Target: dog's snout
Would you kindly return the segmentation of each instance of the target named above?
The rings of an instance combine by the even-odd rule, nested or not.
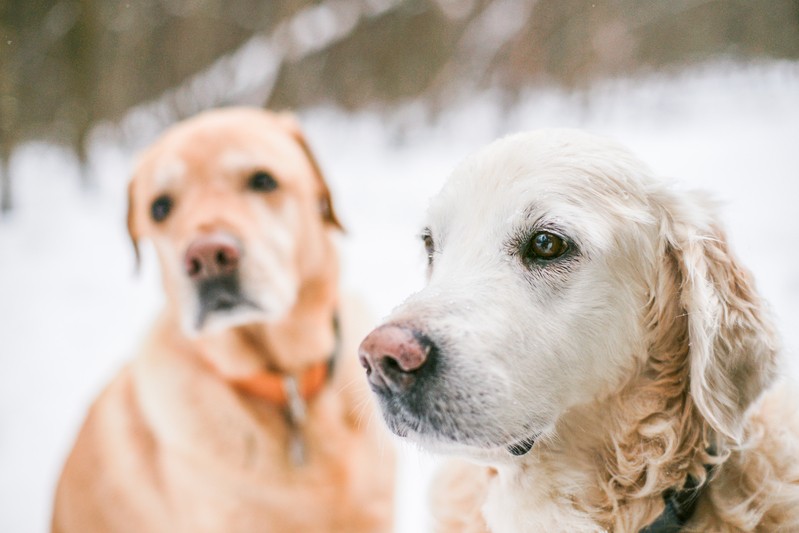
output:
[[[413,385],[424,366],[428,364],[435,349],[433,342],[422,333],[401,325],[388,324],[379,327],[371,332],[363,341],[359,349],[359,358],[366,371],[369,382],[373,389],[380,392],[403,392]]]
[[[214,234],[200,237],[193,241],[188,248],[185,255],[185,272],[191,279],[198,281],[222,275],[232,274],[237,270],[240,256],[239,247],[233,238],[222,234]]]

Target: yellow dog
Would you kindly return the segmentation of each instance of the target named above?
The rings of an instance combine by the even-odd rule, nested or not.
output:
[[[173,127],[143,155],[130,186],[129,230],[135,246],[143,238],[151,239],[159,255],[167,305],[137,357],[123,369],[93,405],[64,468],[56,496],[53,532],[90,532],[373,532],[391,530],[394,456],[380,435],[358,424],[369,417],[368,391],[357,367],[354,342],[363,337],[363,314],[339,296],[337,258],[332,236],[339,226],[327,187],[293,116],[242,108],[210,111]]]

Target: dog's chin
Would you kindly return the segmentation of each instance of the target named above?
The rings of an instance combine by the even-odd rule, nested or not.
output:
[[[503,463],[526,456],[535,446],[537,441],[543,437],[543,432],[530,432],[527,436],[509,439],[505,442],[494,442],[487,440],[470,438],[466,435],[458,436],[444,435],[436,431],[418,431],[401,422],[386,417],[387,424],[394,434],[428,452],[436,454],[464,457],[489,464]]]
[[[287,310],[278,309],[274,306],[267,307],[251,302],[246,302],[233,305],[224,305],[213,309],[203,308],[199,306],[187,306],[182,315],[182,327],[186,335],[191,338],[212,334],[217,334],[227,330],[250,325],[278,322],[285,317]]]
[[[464,458],[474,462],[491,466],[510,465],[524,459],[536,447],[537,437],[530,437],[508,444],[488,444],[482,445],[466,444],[452,440],[438,438],[409,431],[403,435],[403,440],[412,443],[425,452],[436,455]]]
[[[278,290],[274,287],[259,287],[245,286],[238,275],[221,275],[216,277],[205,279],[185,285],[181,305],[181,326],[187,337],[194,338],[202,335],[218,333],[227,330],[253,324],[282,321],[296,301],[296,294],[288,290]]]
[[[269,320],[269,314],[258,309],[234,307],[229,309],[211,311],[203,314],[202,320],[196,319],[197,313],[194,314],[194,318],[189,317],[184,323],[184,328],[189,336],[194,337],[207,334],[214,334],[227,330],[252,324],[265,322]]]

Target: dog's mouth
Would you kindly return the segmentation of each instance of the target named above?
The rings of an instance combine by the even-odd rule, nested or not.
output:
[[[212,315],[233,313],[239,310],[261,310],[260,306],[243,295],[238,277],[230,274],[230,276],[218,276],[198,282],[196,286],[199,304],[199,310],[196,322],[197,329],[201,329]]]
[[[458,449],[462,451],[469,449],[476,450],[482,450],[482,452],[488,452],[505,449],[511,456],[518,457],[522,457],[528,454],[534,447],[541,434],[537,434],[505,445],[492,444],[488,442],[466,442],[460,439],[442,438],[422,433],[421,434],[403,425],[394,423],[389,425],[391,431],[401,438],[410,438],[423,446],[431,446],[439,451],[449,451],[456,454]]]
[[[523,438],[508,441],[504,444],[496,441],[496,435],[486,434],[481,435],[475,434],[467,428],[462,428],[458,431],[452,432],[441,432],[441,426],[452,426],[451,421],[445,424],[443,418],[437,420],[439,424],[431,424],[427,421],[394,412],[393,414],[387,414],[384,409],[384,419],[389,429],[397,436],[403,438],[408,438],[424,447],[430,447],[434,449],[447,450],[453,449],[462,450],[471,449],[486,452],[503,450],[515,457],[521,457],[530,452],[544,432],[534,432]]]
[[[509,445],[505,448],[513,455],[518,457],[526,455],[533,447],[536,441],[538,434],[515,442]]]

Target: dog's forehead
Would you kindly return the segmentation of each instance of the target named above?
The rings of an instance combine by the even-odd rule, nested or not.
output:
[[[600,223],[627,220],[649,221],[647,191],[651,184],[648,170],[624,148],[605,139],[575,130],[544,130],[537,132],[513,135],[492,143],[465,160],[453,173],[439,194],[432,200],[428,214],[430,225],[436,227],[454,225],[460,227],[484,225],[491,220],[494,226],[505,226],[542,216],[550,216],[560,219],[567,225],[578,225],[596,232]]]
[[[166,188],[181,182],[182,178],[190,175],[194,181],[206,177],[227,176],[254,170],[268,170],[280,175],[284,179],[293,179],[296,175],[312,171],[304,153],[294,137],[276,121],[267,115],[225,112],[201,116],[178,125],[165,133],[153,147],[142,155],[140,166],[142,178],[157,188]]]

